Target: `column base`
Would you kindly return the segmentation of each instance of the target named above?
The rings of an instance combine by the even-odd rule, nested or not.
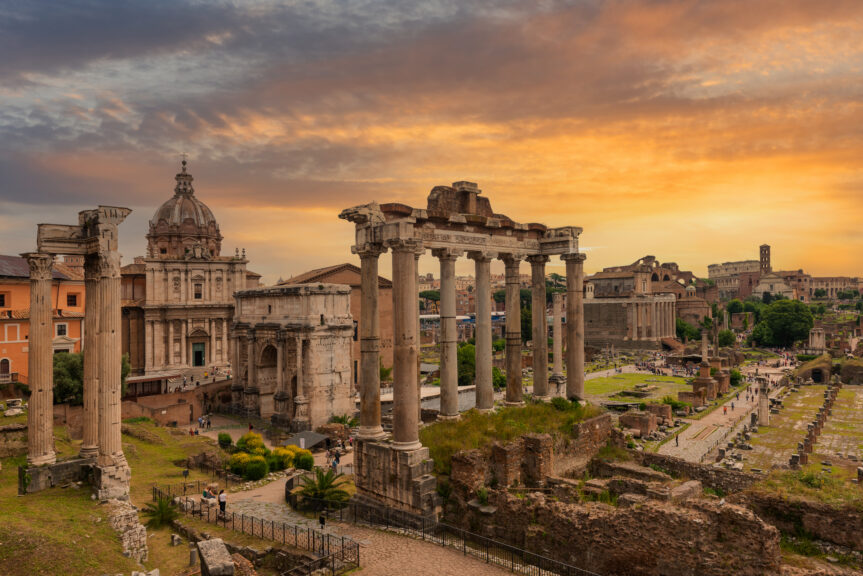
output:
[[[27,456],[27,465],[32,467],[45,466],[52,465],[56,463],[56,454],[52,451],[50,453],[36,457]]]
[[[79,458],[96,458],[98,455],[98,446],[84,447],[82,447],[79,453]]]
[[[503,403],[507,406],[524,406],[525,402],[523,400],[521,401],[506,401]]]
[[[550,395],[546,395],[538,396],[534,395],[533,398],[540,401],[547,402],[551,400],[551,396]]]
[[[439,421],[445,421],[456,420],[460,419],[460,414],[450,415],[438,414],[437,419]]]
[[[371,427],[366,427],[360,426],[358,431],[357,438],[361,440],[379,440],[385,438],[387,435],[380,425]]]
[[[486,414],[490,413],[494,411],[494,408],[475,408],[475,410],[481,414]]]
[[[393,450],[400,451],[408,451],[417,450],[423,448],[422,443],[418,440],[410,442],[392,442],[391,446]]]
[[[94,470],[94,487],[96,491],[96,496],[100,501],[104,501],[112,499],[127,500],[128,499],[131,476],[131,471],[123,457],[120,463],[105,466],[101,465],[96,466]]]

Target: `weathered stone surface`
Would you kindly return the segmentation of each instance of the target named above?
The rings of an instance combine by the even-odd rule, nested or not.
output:
[[[229,553],[227,548],[222,540],[217,538],[217,539],[204,540],[197,543],[201,564],[201,576],[233,576],[235,572],[233,559]]]
[[[645,466],[654,465],[671,473],[674,477],[698,480],[704,485],[715,489],[719,489],[728,494],[738,492],[747,488],[760,480],[759,476],[739,471],[720,468],[690,462],[677,458],[656,453],[642,452],[632,452],[634,458]]]
[[[657,418],[654,413],[643,411],[630,411],[621,415],[619,419],[622,426],[639,430],[640,436],[644,437],[654,433],[657,429]]]
[[[671,405],[667,404],[650,403],[646,405],[646,411],[655,415],[658,419],[662,420],[671,421],[672,419],[672,409]]]
[[[27,424],[19,423],[17,424],[11,424],[0,426],[0,458],[4,458],[22,455],[27,453]]]
[[[124,555],[133,558],[139,562],[145,562],[148,555],[147,536],[146,529],[139,521],[137,509],[127,501],[111,500],[109,504],[108,523],[119,534]]]

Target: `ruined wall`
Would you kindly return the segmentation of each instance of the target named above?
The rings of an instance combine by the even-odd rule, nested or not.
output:
[[[863,511],[853,505],[838,507],[823,503],[797,498],[784,498],[778,494],[765,492],[758,490],[735,498],[782,531],[796,535],[801,529],[816,539],[825,541],[863,551]]]
[[[68,404],[57,404],[53,406],[53,419],[54,425],[66,425],[68,433],[72,439],[81,439],[83,436],[83,406],[72,406]]]
[[[0,458],[5,458],[27,454],[27,425],[22,423],[0,426]]]
[[[700,481],[706,486],[721,490],[726,494],[730,494],[744,490],[760,480],[760,476],[740,471],[732,470],[694,463],[670,456],[655,453],[639,452],[632,452],[636,460],[644,466],[656,465],[676,478],[686,478]]]
[[[725,576],[729,574],[752,576],[778,573],[780,565],[779,531],[764,522],[749,510],[738,506],[707,501],[689,501],[686,507],[647,499],[636,507],[615,507],[597,503],[573,504],[547,500],[544,495],[536,493],[520,498],[501,491],[494,491],[489,501],[496,510],[492,513],[467,508],[459,518],[463,526],[482,534],[557,560],[608,576],[622,575],[631,576]]]

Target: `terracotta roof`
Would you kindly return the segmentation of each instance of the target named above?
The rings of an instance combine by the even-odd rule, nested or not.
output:
[[[250,270],[246,270],[246,276],[247,278],[252,277],[260,278],[261,276],[261,274],[259,274]]]
[[[0,277],[29,279],[30,274],[29,267],[26,259],[18,256],[4,255],[0,255]],[[61,280],[83,280],[83,271],[80,271],[80,278],[76,277],[79,270],[62,263],[54,263],[53,278]]]
[[[29,319],[30,313],[29,307],[26,309],[20,309],[4,310],[0,311],[0,319]],[[53,318],[57,319],[68,318],[83,318],[84,314],[80,312],[71,311],[63,309],[59,311],[55,309],[53,312]]]
[[[294,284],[304,284],[318,282],[327,282],[330,277],[335,274],[344,271],[348,271],[355,272],[358,278],[357,281],[350,284],[353,287],[358,287],[362,284],[360,283],[361,269],[357,266],[350,263],[341,264],[312,270],[290,278],[279,283],[279,285]],[[383,277],[379,276],[378,283],[380,288],[392,288],[392,281]]]
[[[593,275],[585,279],[588,280],[603,279],[626,278],[631,278],[635,276],[636,272],[634,271],[626,271],[606,272],[598,272]]]

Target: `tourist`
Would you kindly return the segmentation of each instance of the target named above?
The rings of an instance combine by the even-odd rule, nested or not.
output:
[[[225,490],[220,490],[218,497],[220,513],[224,515],[226,511],[226,502],[227,496],[224,491]]]
[[[731,402],[731,407],[733,413],[734,410],[734,402]]]
[[[679,447],[679,434],[675,436],[675,446],[678,447]]]
[[[723,406],[723,411],[724,415],[727,414],[727,406]]]

